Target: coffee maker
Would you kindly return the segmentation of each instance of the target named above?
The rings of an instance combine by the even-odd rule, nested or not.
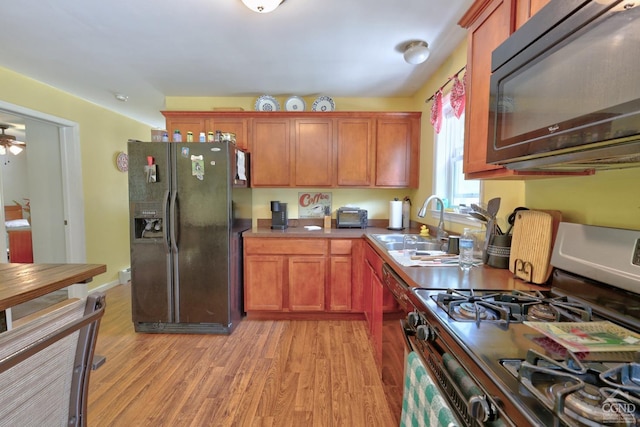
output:
[[[271,201],[272,222],[271,229],[278,229],[285,230],[288,226],[287,203],[282,203],[278,201]]]

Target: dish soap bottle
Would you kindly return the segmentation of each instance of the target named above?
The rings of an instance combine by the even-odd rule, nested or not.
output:
[[[459,266],[461,270],[466,271],[470,270],[473,265],[473,255],[474,243],[475,237],[471,233],[469,228],[464,228],[464,231],[462,235],[459,240]]]

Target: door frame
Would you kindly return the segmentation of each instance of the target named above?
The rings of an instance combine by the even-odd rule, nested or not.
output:
[[[0,111],[7,114],[40,121],[57,127],[59,135],[62,179],[63,206],[65,219],[64,229],[65,239],[65,260],[69,263],[86,263],[86,257],[84,203],[81,152],[80,147],[79,124],[59,117],[6,102],[0,100]],[[86,285],[74,285],[69,288],[69,297],[83,297],[87,295]],[[4,227],[0,227],[0,249],[6,253],[6,231]],[[1,178],[0,174],[0,202],[3,207],[4,201],[2,193]],[[4,214],[3,209],[0,215],[4,222]]]

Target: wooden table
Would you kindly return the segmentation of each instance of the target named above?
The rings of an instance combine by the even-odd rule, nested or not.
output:
[[[77,283],[87,283],[96,275],[106,272],[106,265],[100,264],[36,264],[0,263],[0,311],[36,298]]]

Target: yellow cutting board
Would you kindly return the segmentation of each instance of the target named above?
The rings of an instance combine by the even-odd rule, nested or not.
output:
[[[509,270],[517,277],[523,280],[537,284],[544,284],[548,279],[552,269],[550,263],[554,234],[554,215],[541,211],[529,210],[517,212],[513,228],[513,234],[509,262]]]

